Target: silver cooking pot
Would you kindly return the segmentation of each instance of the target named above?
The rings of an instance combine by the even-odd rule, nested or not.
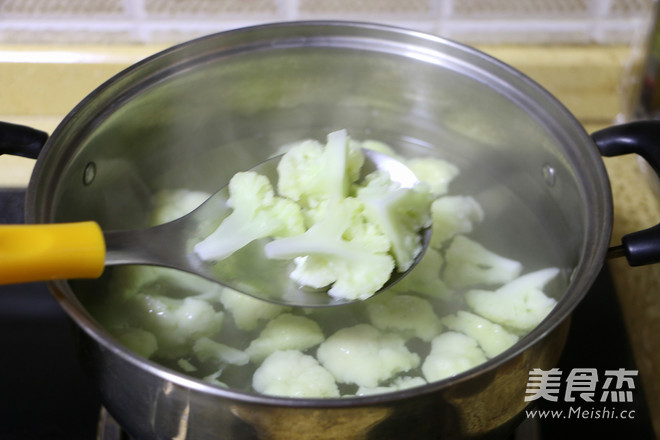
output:
[[[381,395],[339,399],[298,399],[263,396],[215,386],[174,372],[128,351],[106,332],[83,306],[86,299],[107,290],[107,279],[48,283],[55,297],[77,325],[80,358],[101,392],[104,406],[129,434],[139,439],[200,439],[221,438],[314,439],[475,438],[509,433],[528,403],[524,401],[528,373],[532,368],[551,369],[559,358],[567,336],[571,312],[590,287],[606,258],[611,233],[612,203],[608,180],[597,144],[605,154],[642,153],[655,167],[652,139],[659,139],[657,125],[643,123],[612,127],[590,137],[570,113],[546,91],[519,72],[471,48],[433,36],[378,25],[335,22],[304,22],[259,26],[212,35],[171,48],[130,67],[102,85],[73,110],[38,151],[47,136],[25,128],[4,125],[2,150],[38,158],[26,197],[27,222],[61,222],[93,219],[109,230],[145,226],[152,211],[151,196],[163,188],[184,188],[211,192],[224,185],[230,176],[272,155],[281,144],[304,138],[322,139],[332,130],[344,128],[356,139],[374,138],[393,145],[401,154],[447,158],[462,169],[452,190],[477,197],[493,227],[480,238],[487,246],[521,257],[528,269],[550,265],[567,268],[563,287],[554,293],[560,303],[540,325],[511,348],[477,368],[426,386]],[[626,254],[633,264],[646,264],[659,259],[652,231],[630,236],[616,252]]]

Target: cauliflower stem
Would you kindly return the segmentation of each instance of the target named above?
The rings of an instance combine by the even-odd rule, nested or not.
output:
[[[201,258],[205,260],[222,260],[257,239],[274,236],[284,236],[302,233],[304,230],[302,214],[298,205],[287,199],[275,196],[272,186],[266,177],[254,172],[249,171],[238,173],[230,180],[229,187],[230,197],[228,201],[233,210],[212,234],[194,246],[194,251]]]

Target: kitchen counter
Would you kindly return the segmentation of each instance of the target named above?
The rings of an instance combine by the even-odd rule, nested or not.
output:
[[[161,49],[155,46],[102,47],[88,46],[66,47],[18,47],[0,45],[0,77],[3,81],[0,103],[0,120],[23,124],[51,132],[68,112],[92,90],[121,69]],[[569,108],[590,132],[612,124],[625,107],[625,76],[632,61],[631,50],[626,47],[494,47],[486,46],[481,49],[521,70],[544,86]],[[609,262],[656,432],[660,435],[660,326],[660,265],[632,268],[619,259]],[[612,242],[618,244],[622,235],[654,224],[660,220],[660,205],[654,183],[645,166],[635,156],[604,159],[612,182],[615,207],[615,221]],[[33,160],[0,155],[0,187],[21,187],[27,185]]]

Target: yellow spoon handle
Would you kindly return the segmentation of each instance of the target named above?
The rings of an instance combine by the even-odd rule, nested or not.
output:
[[[74,278],[98,278],[104,270],[106,249],[103,233],[97,222],[22,225],[0,225],[0,284],[6,284]]]

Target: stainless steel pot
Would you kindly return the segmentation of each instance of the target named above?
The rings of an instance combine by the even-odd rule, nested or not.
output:
[[[497,232],[480,237],[490,246],[523,256],[528,269],[552,264],[568,269],[558,304],[545,321],[513,347],[479,367],[444,381],[394,393],[349,399],[294,399],[263,396],[216,387],[161,367],[126,350],[99,325],[82,304],[107,287],[104,280],[49,283],[53,293],[77,325],[81,360],[100,388],[105,406],[130,435],[140,439],[266,438],[270,439],[473,438],[508,433],[527,404],[523,399],[530,369],[550,369],[557,361],[567,336],[570,313],[593,283],[606,257],[611,232],[612,204],[608,180],[597,146],[571,114],[545,90],[517,71],[473,49],[429,35],[377,25],[334,22],[305,22],[267,25],[217,34],[171,48],[131,67],[109,80],[79,104],[51,135],[38,158],[27,196],[27,222],[52,222],[94,219],[105,228],[131,228],[145,225],[151,210],[150,197],[162,188],[183,188],[214,191],[234,173],[270,156],[281,144],[306,137],[322,138],[333,129],[346,128],[354,138],[375,138],[394,145],[403,153],[444,157],[459,165],[463,176],[456,181],[456,191],[478,197]],[[613,154],[648,151],[653,138],[644,134],[656,126],[615,127],[597,134],[597,141]],[[659,253],[653,249],[639,264],[655,261]],[[634,256],[638,245],[628,244],[621,252]]]

